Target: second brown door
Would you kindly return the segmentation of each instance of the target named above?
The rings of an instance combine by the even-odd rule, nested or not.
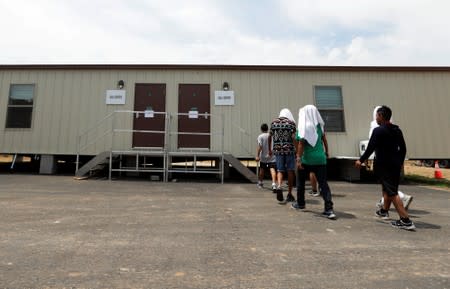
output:
[[[189,114],[190,111],[192,116],[186,115],[178,115],[178,130],[181,134],[178,135],[178,148],[210,148],[210,135],[197,135],[194,133],[210,133],[210,84],[179,84],[179,98],[178,113]],[[198,114],[199,117],[195,118],[195,110]],[[191,134],[182,134],[184,133],[193,133]]]

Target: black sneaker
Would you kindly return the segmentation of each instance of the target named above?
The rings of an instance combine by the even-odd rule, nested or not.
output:
[[[286,204],[288,202],[295,202],[295,199],[292,194],[289,193],[287,196],[286,200]]]
[[[297,204],[299,203],[296,202],[294,202],[291,204],[291,208],[297,210],[304,210],[305,208],[305,206],[301,206]]]
[[[329,210],[325,211],[321,214],[323,215],[329,219],[336,219],[336,216],[333,210]]]
[[[416,227],[415,227],[414,223],[410,220],[407,222],[401,219],[400,219],[396,221],[392,221],[391,224],[392,226],[400,229],[411,230],[415,230]]]
[[[387,220],[389,219],[389,215],[388,211],[385,211],[382,209],[378,210],[375,213],[375,215],[382,219]]]
[[[276,197],[279,203],[284,202],[283,192],[281,188],[277,188],[276,191],[277,196]]]

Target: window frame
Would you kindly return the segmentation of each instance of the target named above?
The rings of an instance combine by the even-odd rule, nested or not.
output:
[[[7,106],[6,112],[5,125],[5,129],[8,130],[21,130],[32,129],[33,127],[34,110],[35,106],[36,96],[36,84],[34,83],[11,83],[9,87]],[[26,127],[16,127],[8,126],[8,121],[10,113],[10,108],[31,108],[30,124]],[[32,103],[31,105],[23,104],[10,104],[11,99],[11,95],[13,86],[32,86]]]
[[[327,129],[327,132],[338,133],[345,133],[346,131],[345,113],[344,102],[343,92],[342,85],[314,85],[313,88],[314,103],[317,108],[321,114],[325,111],[334,111],[341,112],[342,118],[342,130],[331,130]],[[321,88],[329,88],[327,89],[334,88],[339,89],[342,106],[339,109],[338,107],[334,108],[320,108],[317,103],[317,90]]]

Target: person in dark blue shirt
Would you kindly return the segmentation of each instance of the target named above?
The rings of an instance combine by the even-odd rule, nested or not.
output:
[[[398,188],[400,180],[401,171],[406,154],[406,146],[401,129],[390,122],[392,112],[390,108],[386,106],[381,106],[377,111],[376,120],[379,126],[374,129],[369,141],[367,148],[363,155],[355,163],[356,168],[360,168],[362,163],[367,160],[372,153],[375,152],[374,167],[375,174],[381,183],[384,201],[384,207],[376,211],[376,215],[381,218],[385,219],[389,218],[389,209],[392,202],[401,219],[391,222],[392,226],[408,230],[414,230],[415,227],[403,205],[402,201],[398,195]]]

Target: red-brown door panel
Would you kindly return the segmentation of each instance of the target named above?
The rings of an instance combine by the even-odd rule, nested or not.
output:
[[[181,133],[210,133],[210,88],[209,84],[179,84],[179,100],[178,113],[188,113],[192,110],[196,111],[200,114],[208,114],[208,116],[200,115],[196,118],[190,118],[186,115],[178,115],[178,131]],[[190,135],[178,134],[178,148],[210,148],[210,135]]]
[[[163,133],[155,133],[133,132],[133,147],[164,147],[165,115],[156,113],[151,117],[145,117],[145,114],[141,113],[136,116],[134,114],[133,126],[134,130],[145,130],[160,131]],[[152,110],[155,112],[166,112],[165,102],[166,103],[166,84],[135,84],[135,102],[134,111],[141,111]]]

